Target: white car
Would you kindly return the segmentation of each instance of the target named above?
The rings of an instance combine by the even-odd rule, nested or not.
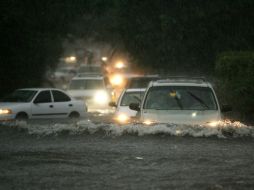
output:
[[[24,89],[19,89],[15,91],[10,95],[4,98],[0,103],[0,121],[20,120],[35,119],[41,119],[70,118],[77,118],[86,116],[86,108],[84,102],[75,100],[68,95],[64,92],[58,89],[50,88],[28,88]]]
[[[89,112],[93,112],[95,111],[102,112],[108,109],[108,104],[110,100],[110,97],[105,85],[103,76],[99,75],[97,75],[87,74],[87,75],[80,77],[74,77],[71,81],[67,92],[73,97],[76,99],[80,100],[85,101],[86,104]]]
[[[192,78],[194,79],[178,78],[170,78],[168,79],[155,81],[150,83],[146,91],[141,105],[134,103],[130,105],[130,109],[138,111],[138,116],[141,122],[148,125],[155,123],[162,123],[185,124],[207,124],[213,126],[217,124],[221,119],[221,112],[228,111],[232,110],[230,106],[226,106],[221,109],[217,98],[214,90],[211,84],[202,79]]]
[[[65,82],[71,81],[69,80],[74,77],[77,73],[77,69],[75,67],[71,67],[69,66],[67,67],[61,67],[56,70],[53,74],[52,76],[53,80]]]
[[[117,123],[123,124],[131,122],[133,118],[135,118],[137,111],[133,110],[132,111],[129,107],[130,103],[133,103],[140,104],[144,94],[145,90],[144,88],[142,89],[125,89],[121,94],[117,102],[117,105],[115,102],[111,102],[109,106],[116,107],[116,109],[113,118]]]

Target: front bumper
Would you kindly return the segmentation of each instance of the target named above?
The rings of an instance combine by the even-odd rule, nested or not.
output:
[[[15,120],[15,115],[13,114],[2,114],[4,115],[0,115],[0,122],[6,122]]]

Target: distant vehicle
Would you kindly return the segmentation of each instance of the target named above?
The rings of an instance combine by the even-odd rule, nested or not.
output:
[[[190,79],[182,78],[175,78],[173,77],[168,79],[162,80],[158,80],[150,83],[145,93],[143,100],[141,104],[135,103],[130,103],[130,109],[138,111],[138,116],[141,122],[145,124],[162,123],[187,124],[206,124],[211,126],[215,126],[221,119],[221,113],[232,110],[230,106],[223,106],[221,109],[218,100],[214,91],[211,84],[207,82],[203,79],[194,78]]]
[[[146,89],[127,89],[123,91],[119,98],[117,103],[113,102],[110,102],[110,106],[115,107],[116,107],[116,109],[114,115],[114,120],[118,123],[122,124],[131,122],[133,118],[135,118],[137,111],[133,110],[132,111],[129,107],[130,103],[133,103],[140,104],[144,94],[145,90]]]
[[[160,76],[158,75],[145,75],[143,76],[136,76],[128,78],[128,82],[127,83],[126,88],[146,88],[148,85],[150,81],[156,80],[160,79]]]
[[[53,74],[51,78],[54,80],[63,82],[67,82],[77,74],[77,69],[74,67],[61,67],[57,69]]]
[[[37,119],[43,119],[66,118],[81,118],[86,116],[86,107],[84,102],[73,99],[71,97],[61,90],[52,88],[28,88],[24,89],[19,89],[15,91],[11,94],[0,101],[0,121],[20,120]]]
[[[81,65],[78,70],[78,74],[82,73],[83,74],[102,74],[102,69],[100,65]]]
[[[98,111],[104,111],[108,108],[108,104],[110,99],[109,94],[106,88],[103,76],[99,75],[87,75],[84,77],[74,77],[69,84],[68,93],[73,97],[80,100],[85,101],[86,104],[89,112]]]

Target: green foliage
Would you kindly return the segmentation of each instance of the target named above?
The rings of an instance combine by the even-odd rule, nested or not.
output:
[[[254,113],[254,84],[253,86],[254,78],[254,52],[226,52],[219,55],[216,62],[216,71],[220,80],[221,91],[226,99],[232,103],[236,110],[238,110],[244,114],[249,115],[250,113]]]

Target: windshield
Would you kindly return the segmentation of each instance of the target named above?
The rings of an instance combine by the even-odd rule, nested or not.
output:
[[[70,86],[69,90],[86,90],[99,89],[103,89],[104,87],[104,85],[103,80],[88,79],[86,80],[72,80]]]
[[[38,91],[30,90],[17,90],[15,91],[11,94],[3,99],[3,102],[30,102],[33,98],[37,92]]]
[[[211,89],[207,87],[180,86],[160,86],[158,87],[151,87],[148,92],[144,104],[144,109],[169,110],[217,110],[217,106],[214,95]]]
[[[127,92],[123,95],[120,105],[123,106],[129,106],[130,103],[139,103],[139,105],[143,97],[144,93],[143,90],[141,93],[141,91],[139,92]]]

